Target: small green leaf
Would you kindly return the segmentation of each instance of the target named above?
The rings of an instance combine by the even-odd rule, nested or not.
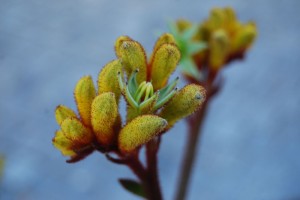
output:
[[[170,92],[156,103],[154,107],[154,110],[156,110],[160,108],[165,104],[176,94],[177,90],[177,88],[176,88]]]
[[[133,97],[133,94],[134,96],[136,89],[137,91],[138,86],[136,78],[136,76],[139,70],[137,68],[131,75],[128,82],[128,87],[129,91]]]
[[[207,47],[206,43],[202,42],[192,42],[194,43],[190,43],[188,46],[187,51],[188,55],[192,55],[201,51],[207,48]]]
[[[193,26],[189,28],[183,32],[182,37],[184,40],[188,40],[192,39],[195,34],[196,34],[198,30],[198,26],[194,26],[196,25]]]
[[[176,38],[180,37],[179,36],[179,32],[175,23],[171,21],[167,23],[168,26],[171,33],[175,38],[175,40],[178,40]]]
[[[197,80],[203,80],[203,78],[197,68],[197,67],[191,58],[186,57],[184,58],[180,61],[180,67],[183,73],[187,75],[191,76]]]
[[[160,101],[168,95],[176,86],[179,80],[179,77],[175,77],[177,78],[172,81],[166,86],[160,90],[159,91],[159,96],[158,101]]]
[[[124,187],[123,188],[132,193],[141,197],[146,198],[146,196],[143,188],[141,184],[142,183],[136,182],[138,181],[127,179],[119,179],[120,184]]]

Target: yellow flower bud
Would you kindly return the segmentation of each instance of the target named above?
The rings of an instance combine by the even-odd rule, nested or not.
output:
[[[254,23],[248,23],[240,28],[237,32],[237,33],[232,43],[232,52],[241,52],[245,50],[251,46],[254,41],[256,37],[257,33],[256,27]]]
[[[190,21],[182,19],[180,19],[176,21],[176,25],[179,32],[180,33],[192,27],[193,25]]]
[[[124,40],[119,42],[120,43],[118,48],[116,48],[116,53],[125,69],[127,71],[127,75],[130,75],[134,70],[139,69],[139,74],[138,72],[137,79],[138,83],[143,82],[141,81],[146,80],[147,76],[147,64],[146,55],[144,49],[141,44],[135,41],[131,40]]]
[[[215,31],[212,36],[209,45],[209,52],[210,50],[209,62],[210,66],[215,70],[218,70],[226,61],[227,56],[228,56],[230,44],[229,43],[229,39],[227,33],[223,30],[217,30],[219,31]]]
[[[171,44],[164,44],[163,46],[162,44],[154,54],[151,72],[152,83],[155,90],[160,89],[165,86],[168,80],[168,78],[174,71],[180,59],[180,52],[178,48],[175,45]]]
[[[59,105],[59,107],[58,105],[55,111],[55,114],[56,120],[59,125],[67,118],[74,117],[75,119],[76,115],[75,112],[71,109],[63,105]]]
[[[65,156],[72,156],[76,154],[72,149],[72,141],[65,137],[62,131],[60,130],[56,132],[56,136],[54,137],[52,141],[54,146],[61,151],[61,153]]]
[[[118,79],[117,74],[118,76],[118,72],[122,73],[122,66],[119,60],[115,60],[105,65],[105,67],[103,68],[99,74],[98,79],[98,94],[101,94],[107,92],[113,92],[115,95],[117,104],[119,101],[119,100],[121,92],[119,85]]]
[[[72,141],[73,145],[77,147],[81,147],[85,145],[87,145],[92,142],[93,136],[90,130],[83,125],[78,119],[74,118],[66,118],[61,124],[61,129],[65,137]]]
[[[205,89],[202,87],[198,85],[194,84],[190,84],[181,89],[170,101],[170,102],[166,104],[162,111],[161,110],[160,116],[168,121],[168,128],[172,127],[177,121],[193,113],[198,109],[199,109],[202,104],[205,100]]]
[[[129,153],[133,151],[139,147],[140,146],[146,143],[152,139],[164,130],[167,125],[167,121],[164,119],[160,117],[153,115],[143,115],[134,119],[125,126],[121,131],[118,139],[120,151],[124,153]]]
[[[92,123],[93,129],[97,139],[101,144],[110,145],[114,140],[116,136],[116,134],[114,130],[114,126],[116,122],[118,115],[118,106],[116,102],[114,93],[108,92],[99,95],[95,98],[92,104]]]
[[[78,109],[80,116],[83,122],[86,126],[90,126],[91,124],[91,104],[96,95],[96,93],[94,85],[91,77],[89,76],[85,76],[79,80],[75,88],[74,94]]]
[[[126,36],[120,36],[120,38],[119,36],[115,42],[115,52],[117,56],[117,57],[121,57],[120,50],[120,48],[123,42],[126,41],[133,41],[130,37]]]
[[[165,33],[161,35],[157,40],[154,47],[151,55],[151,59],[150,59],[152,63],[152,60],[155,53],[160,47],[161,45],[166,44],[176,44],[176,42],[173,36],[174,35],[172,35],[168,33]]]

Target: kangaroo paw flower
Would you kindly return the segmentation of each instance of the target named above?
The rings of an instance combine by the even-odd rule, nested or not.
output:
[[[96,93],[94,85],[91,77],[89,76],[85,76],[79,80],[75,88],[74,94],[76,102],[77,102],[77,106],[80,116],[82,120],[85,125],[90,126],[91,124],[91,104],[96,95]]]
[[[55,111],[55,114],[56,120],[59,125],[67,118],[71,118],[74,117],[75,119],[76,115],[75,112],[71,109],[63,105],[59,105],[59,107],[58,105]]]
[[[110,62],[104,66],[104,67],[99,74],[98,79],[98,94],[101,94],[106,92],[110,92],[114,93],[117,103],[119,102],[120,94],[121,96],[121,91],[119,85],[117,74],[119,71],[121,74],[122,70],[122,66],[119,60],[115,60],[111,62]]]
[[[116,102],[114,93],[108,92],[107,93],[103,93],[99,95],[93,100],[92,107],[92,126],[97,139],[101,144],[108,145],[112,143],[116,138],[116,135],[114,131],[114,126],[116,122],[118,115],[118,107]]]
[[[146,143],[162,132],[167,125],[167,121],[164,119],[157,116],[151,115],[144,115],[138,117],[134,119],[130,122],[121,130],[118,141],[120,150],[124,153],[129,153],[133,151],[140,146]]]
[[[246,52],[253,44],[257,35],[257,30],[254,22],[243,23],[238,20],[233,9],[229,7],[217,8],[212,9],[208,18],[203,22],[198,24],[194,24],[186,20],[179,20],[170,26],[170,30],[175,37],[176,43],[179,47],[182,57],[180,62],[182,71],[191,82],[198,82],[203,83],[209,78],[210,78],[208,74],[214,74],[224,67],[231,61],[242,58]]]
[[[198,85],[194,84],[190,84],[185,87],[178,92],[166,106],[165,106],[160,114],[160,116],[168,121],[168,125],[167,128],[171,128],[177,121],[193,113],[198,109],[199,109],[202,104],[205,100],[205,89],[202,87]]]
[[[58,149],[66,156],[72,156],[68,162],[76,162],[84,158],[96,149],[101,152],[106,153],[113,152],[120,155],[136,152],[139,148],[163,132],[181,118],[193,113],[198,108],[204,100],[204,92],[200,86],[190,85],[178,91],[177,84],[179,80],[178,77],[173,80],[168,82],[170,76],[174,71],[180,59],[180,52],[175,43],[175,40],[172,35],[165,33],[157,41],[153,49],[151,59],[147,62],[146,54],[142,45],[127,36],[120,36],[115,43],[115,48],[118,59],[112,61],[105,65],[98,76],[98,86],[96,91],[91,76],[86,76],[80,79],[76,85],[74,94],[79,114],[78,118],[74,111],[67,107],[62,105],[58,106],[55,112],[56,119],[61,128],[56,134],[53,140],[53,145]],[[122,121],[118,106],[121,94],[127,103],[127,110],[125,124],[127,125],[122,125]]]

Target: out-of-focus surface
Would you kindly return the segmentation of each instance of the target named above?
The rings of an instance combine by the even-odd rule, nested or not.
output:
[[[121,35],[128,35],[142,43],[150,53],[156,38],[155,32],[167,30],[166,20],[175,20],[181,17],[197,22],[203,20],[214,6],[233,6],[241,21],[256,20],[259,33],[258,38],[243,62],[236,62],[224,71],[225,85],[218,97],[212,102],[207,118],[190,188],[188,199],[225,200],[285,200],[300,199],[300,105],[300,59],[299,55],[300,49],[299,35],[300,29],[300,1],[259,0],[245,1],[241,0],[225,1],[186,1],[182,0],[152,1],[135,0],[129,1],[100,1],[92,0],[78,1],[2,0],[0,8],[0,154],[5,155],[5,167],[3,176],[0,180],[0,199],[52,200],[79,199],[139,199],[121,188],[116,179],[122,177],[134,177],[127,168],[110,163],[101,155],[96,153],[78,164],[65,164],[65,158],[51,145],[51,140],[57,127],[54,117],[54,109],[59,103],[75,108],[72,91],[77,80],[84,75],[91,74],[95,81],[100,68],[115,57],[113,47],[115,39]],[[164,136],[159,155],[159,166],[163,191],[166,200],[173,198],[185,137],[186,125],[182,122]]]

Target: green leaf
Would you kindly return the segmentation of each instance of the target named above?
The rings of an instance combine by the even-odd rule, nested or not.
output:
[[[191,76],[197,80],[203,80],[203,78],[199,71],[198,72],[197,66],[196,66],[191,58],[185,57],[186,58],[182,58],[182,60],[180,62],[180,66],[183,73],[187,75]]]
[[[191,40],[195,34],[196,34],[198,30],[198,26],[194,26],[196,25],[193,26],[189,28],[183,32],[182,37],[184,40]]]
[[[177,40],[176,38],[180,37],[179,36],[179,34],[176,24],[173,22],[171,21],[167,23],[168,26],[171,33],[175,38]]]
[[[177,78],[172,81],[166,86],[160,90],[159,91],[159,96],[158,101],[160,101],[168,95],[176,86],[178,82],[179,78],[178,76]]]
[[[119,179],[120,184],[124,187],[123,188],[132,193],[141,197],[146,198],[146,196],[143,188],[141,184],[141,183],[138,182],[134,180],[128,179]]]
[[[190,43],[187,48],[187,51],[188,55],[192,55],[201,51],[207,48],[207,47],[206,43],[202,42],[192,42],[194,43]]]
[[[137,68],[131,75],[128,82],[128,87],[129,91],[133,97],[133,94],[134,96],[136,89],[137,91],[138,86],[136,78],[136,76],[139,70]]]

